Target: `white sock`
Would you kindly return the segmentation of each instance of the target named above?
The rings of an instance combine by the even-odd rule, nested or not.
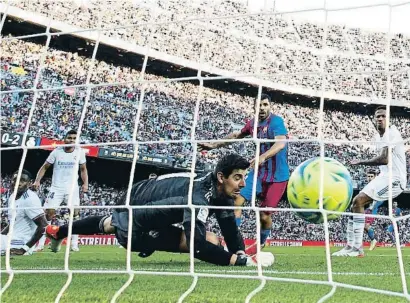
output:
[[[353,247],[357,249],[362,249],[363,242],[363,238],[365,222],[365,216],[362,214],[355,214],[354,218],[353,219],[354,242]]]
[[[38,242],[37,246],[35,246],[39,249],[45,248],[44,247],[46,239],[46,237],[43,233],[43,235]]]
[[[72,234],[71,239],[71,247],[74,248],[78,248],[78,242],[79,236],[74,234]],[[80,216],[74,216],[73,221],[73,223],[81,218],[78,217]]]
[[[78,246],[78,242],[79,236],[77,235],[72,235],[71,240],[71,247],[73,248],[77,248]]]
[[[44,248],[45,243],[46,239],[46,237],[44,233],[43,235],[38,242],[37,246],[35,247],[40,249]],[[51,223],[51,221],[47,221],[47,224],[50,225]]]
[[[347,229],[347,246],[352,247],[353,247],[354,239],[353,224],[353,220],[352,216],[349,216],[348,220]]]

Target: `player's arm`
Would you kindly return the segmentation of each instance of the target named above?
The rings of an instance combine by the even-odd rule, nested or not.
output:
[[[82,191],[85,193],[89,192],[88,191],[88,171],[85,163],[84,163],[80,165],[80,173],[83,184],[82,187]]]
[[[54,163],[56,159],[56,149],[52,151],[44,163],[39,170],[36,176],[35,182],[34,182],[32,187],[36,190],[38,190],[40,186],[40,183],[46,172]]]
[[[33,218],[33,222],[35,223],[37,227],[32,237],[26,244],[26,246],[30,248],[38,242],[42,236],[44,232],[44,230],[47,225],[47,221],[44,213],[39,215],[35,218]]]
[[[41,167],[38,172],[36,176],[35,182],[33,184],[33,188],[37,190],[39,189],[40,183],[46,172],[50,167],[51,165],[53,165],[46,161]]]
[[[264,153],[263,154],[259,156],[259,164],[263,163],[264,162],[270,158],[274,156],[284,148],[285,148],[286,144],[286,142],[280,141],[276,141],[272,147]],[[275,136],[274,140],[285,140],[287,139],[286,136],[281,136],[283,135],[279,136]],[[254,158],[251,162],[252,167],[254,164],[255,159]]]
[[[201,218],[198,219],[198,215],[201,217],[201,209],[195,213],[197,220],[195,220],[194,249],[194,257],[200,260],[217,265],[228,266],[228,265],[241,266],[258,266],[255,257],[251,257],[244,254],[243,251],[239,251],[235,254],[224,250],[221,246],[218,246],[206,240],[206,231],[205,224]],[[265,253],[261,252],[258,257],[259,261],[262,266],[271,266],[275,260],[271,253]],[[191,220],[184,220],[183,225],[187,243],[187,246],[190,247],[191,235]],[[184,218],[187,218],[191,216],[190,210],[187,210]]]
[[[226,244],[230,252],[236,253],[240,252],[244,253],[245,248],[243,239],[241,234],[237,226],[234,213],[232,210],[223,210],[216,213],[216,217],[219,225]]]
[[[195,223],[194,238],[194,257],[200,260],[214,264],[219,265],[225,266],[230,265],[235,265],[237,259],[237,255],[226,251],[221,247],[207,241],[206,240],[206,229],[205,225],[208,213],[209,213],[208,209],[202,208],[195,212],[195,220],[196,221],[192,222],[191,212],[190,208],[184,211],[184,220],[183,225],[187,243],[188,248],[190,248],[191,238],[191,225]]]
[[[223,140],[230,139],[240,139],[245,137],[251,135],[251,131],[253,127],[252,122],[254,120],[249,120],[245,125],[240,131],[233,132],[224,137]],[[215,142],[213,143],[199,143],[198,145],[201,151],[202,150],[209,150],[225,146],[230,144],[233,142]]]
[[[227,141],[229,142],[223,142],[203,143],[198,143],[200,150],[209,150],[219,148],[233,143],[231,142]],[[236,139],[240,139],[245,137],[248,136],[240,131],[235,131],[237,132],[233,132],[223,138],[222,140]]]
[[[351,162],[351,165],[363,165],[372,166],[387,165],[388,163],[388,147],[386,146],[385,148],[384,146],[380,154],[377,156],[367,160],[355,160]]]

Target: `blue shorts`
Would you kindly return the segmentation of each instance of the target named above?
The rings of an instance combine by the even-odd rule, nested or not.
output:
[[[373,207],[372,212],[372,214],[378,214],[378,210],[380,207],[384,202],[385,201],[374,201],[376,202]]]
[[[394,232],[393,224],[391,224],[387,227],[387,231],[391,233],[395,233]],[[401,225],[397,224],[398,230],[400,233],[400,226]]]
[[[254,177],[254,169],[250,170],[246,178],[245,183],[246,183],[244,188],[241,189],[240,193],[247,201],[251,201],[252,197],[252,193]],[[257,177],[256,191],[256,195],[258,195],[262,193],[262,181],[260,176]]]

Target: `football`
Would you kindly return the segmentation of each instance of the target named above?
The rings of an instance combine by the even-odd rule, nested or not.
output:
[[[316,157],[308,160],[300,164],[292,173],[289,180],[287,190],[287,194],[289,202],[292,208],[299,209],[319,209],[320,181],[320,172],[321,166],[320,157]],[[325,210],[345,212],[349,205],[352,197],[353,191],[352,179],[349,172],[346,167],[335,159],[325,157],[323,162],[324,168],[323,193],[323,206]],[[296,212],[297,215],[312,223],[323,223],[323,217],[320,212]],[[328,220],[336,220],[340,215],[336,214],[328,214]]]

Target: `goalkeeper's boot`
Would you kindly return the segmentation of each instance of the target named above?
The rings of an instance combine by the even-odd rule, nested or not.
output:
[[[338,251],[333,253],[332,256],[347,256],[347,254],[351,252],[354,249],[350,246],[347,246],[342,249]]]
[[[369,250],[371,251],[375,249],[377,244],[378,243],[376,239],[373,239],[371,242]]]
[[[63,239],[58,239],[57,234],[57,233],[59,230],[59,226],[52,225],[48,225],[45,230],[46,235],[50,240],[50,247],[51,251],[56,253],[56,252],[60,251]]]

